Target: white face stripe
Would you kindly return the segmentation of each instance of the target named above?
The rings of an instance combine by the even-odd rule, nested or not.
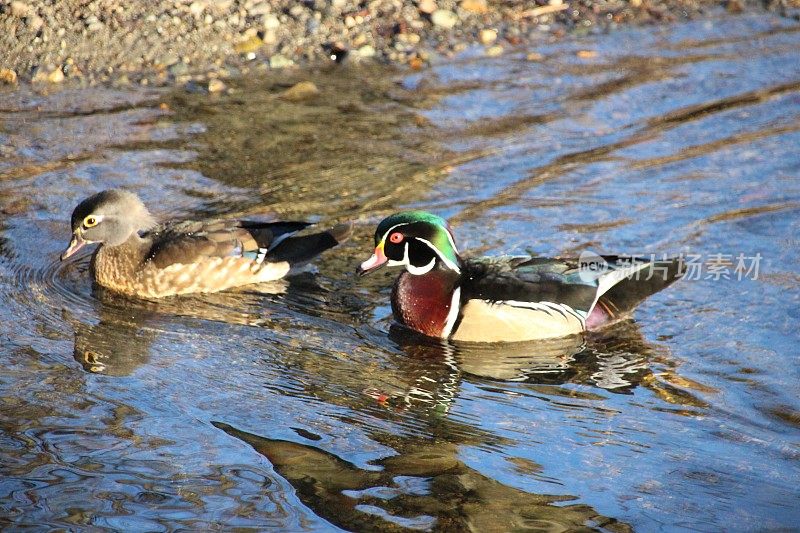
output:
[[[435,265],[435,256],[427,265],[420,267],[410,264],[409,253],[409,244],[407,241],[404,248],[404,258],[403,262],[405,265],[408,272],[414,275],[422,275],[427,273],[431,271]]]
[[[441,338],[448,338],[450,335],[458,317],[460,309],[460,295],[461,291],[460,287],[456,287],[451,298],[450,308],[445,325],[441,333]]]
[[[428,264],[422,267],[417,267],[409,263],[406,264],[407,271],[413,275],[422,275],[427,273],[431,271],[435,265],[435,258],[433,258]]]
[[[450,269],[456,271],[454,272],[460,273],[460,269],[457,264],[453,263],[449,258],[444,257],[440,250],[430,242],[424,239],[418,237],[414,237],[415,239],[424,243],[430,247],[435,253]]]

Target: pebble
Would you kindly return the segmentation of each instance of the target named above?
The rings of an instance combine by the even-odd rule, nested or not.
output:
[[[576,57],[583,59],[588,59],[597,57],[597,52],[593,50],[581,50],[576,53]]]
[[[171,65],[168,68],[169,73],[174,77],[184,76],[189,73],[189,68],[187,64],[183,62],[176,62]]]
[[[436,26],[447,29],[451,29],[458,23],[459,19],[458,15],[451,11],[443,9],[438,9],[431,14],[431,21]]]
[[[23,2],[15,0],[10,3],[10,9],[11,15],[17,17],[21,18],[27,16],[30,9],[29,5]]]
[[[256,35],[251,35],[250,37],[236,44],[234,48],[237,53],[246,55],[250,53],[256,52],[265,43]]]
[[[539,62],[544,60],[544,55],[540,53],[536,52],[531,52],[526,55],[526,60],[532,62]]]
[[[36,15],[32,15],[25,18],[25,23],[33,32],[38,33],[43,26],[44,22],[42,18]]]
[[[262,40],[265,44],[275,44],[277,41],[277,35],[274,29],[269,29],[264,32]]]
[[[65,77],[61,69],[57,68],[52,71],[46,76],[46,80],[51,83],[57,84],[63,82]]]
[[[279,21],[278,17],[273,14],[268,14],[263,17],[262,22],[265,29],[270,30],[274,30],[280,27],[281,25],[280,21]]]
[[[744,10],[744,6],[741,0],[729,0],[725,6],[728,13],[735,14],[741,14]]]
[[[499,45],[495,45],[488,48],[487,48],[486,52],[485,52],[487,56],[492,57],[496,57],[502,55],[504,51],[503,47]]]
[[[218,79],[209,80],[207,88],[209,93],[213,93],[222,92],[226,90],[227,86],[222,80]]]
[[[269,62],[270,68],[275,69],[279,69],[287,67],[294,65],[294,61],[280,54],[277,54],[270,57]]]
[[[489,45],[494,43],[497,38],[497,34],[496,30],[490,29],[484,29],[480,31],[479,38],[481,43],[485,45]]]
[[[271,13],[271,5],[267,2],[261,2],[248,9],[247,11],[250,16],[262,16]]]
[[[206,7],[205,2],[195,1],[189,5],[189,11],[194,17],[198,17],[202,14]]]
[[[488,12],[488,8],[486,0],[463,0],[460,4],[460,8],[466,11],[477,14],[483,14]]]
[[[307,81],[301,81],[286,90],[279,95],[280,98],[291,102],[298,102],[310,99],[320,94],[318,87],[313,82]]]
[[[376,56],[376,51],[374,47],[368,44],[366,44],[357,49],[357,53],[359,57],[366,58],[370,58]]]
[[[436,2],[433,0],[421,0],[418,5],[418,10],[422,13],[429,15],[433,13],[437,8]]]
[[[0,83],[4,83],[7,84],[12,85],[17,83],[17,74],[14,70],[6,68],[0,68]]]

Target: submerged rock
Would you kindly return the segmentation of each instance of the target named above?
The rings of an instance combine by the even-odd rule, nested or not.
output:
[[[498,45],[494,45],[486,49],[486,55],[490,57],[496,57],[502,55],[504,51],[503,47]]]
[[[208,89],[209,93],[213,93],[222,92],[226,90],[227,88],[226,84],[222,80],[218,79],[211,79],[208,83]]]
[[[452,29],[459,21],[459,17],[452,11],[442,9],[438,9],[431,14],[431,22],[436,26],[447,29]]]
[[[270,57],[269,62],[270,68],[275,69],[279,69],[288,67],[294,65],[294,61],[280,54],[277,54]]]
[[[298,102],[310,99],[320,94],[318,87],[313,82],[307,81],[301,81],[291,87],[279,95],[281,99],[292,102]]]
[[[497,38],[497,34],[496,30],[490,29],[485,29],[480,31],[479,38],[481,43],[485,45],[489,45],[494,43]]]
[[[6,68],[0,68],[0,83],[12,85],[17,83],[17,74],[14,70]]]

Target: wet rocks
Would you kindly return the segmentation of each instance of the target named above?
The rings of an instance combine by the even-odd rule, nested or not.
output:
[[[14,70],[6,68],[0,68],[0,83],[11,85],[15,85],[18,79],[17,74]]]
[[[320,94],[318,87],[313,82],[307,81],[301,81],[283,92],[279,96],[281,99],[292,102],[301,102],[312,98]]]
[[[476,14],[482,14],[486,13],[490,10],[487,5],[486,0],[462,0],[459,7],[463,10]]]
[[[371,58],[376,55],[376,51],[374,47],[368,44],[364,45],[357,49],[357,55],[362,58]]]
[[[208,83],[207,89],[209,93],[217,93],[225,91],[227,88],[226,84],[222,80],[216,79],[211,79]]]
[[[10,14],[15,17],[22,18],[27,16],[31,10],[31,7],[27,3],[15,0],[10,3],[9,10]]]
[[[490,45],[494,43],[497,39],[497,34],[496,30],[492,29],[482,29],[479,34],[479,39],[482,44],[486,45]]]
[[[64,81],[65,77],[61,68],[56,68],[51,67],[47,68],[38,68],[32,78],[33,83],[47,83],[58,84]]]
[[[280,69],[288,67],[294,65],[294,61],[280,54],[276,54],[269,58],[269,64],[270,68],[275,69]]]
[[[503,47],[499,45],[495,45],[486,49],[485,54],[490,57],[496,57],[502,55],[504,51]]]
[[[297,64],[372,60],[401,63],[413,69],[425,68],[433,58],[447,58],[470,46],[483,45],[485,54],[495,57],[511,47],[523,47],[544,39],[563,36],[568,28],[580,34],[624,22],[666,21],[699,13],[707,5],[721,5],[733,12],[752,8],[748,0],[639,0],[600,3],[581,0],[540,0],[536,2],[472,0],[271,0],[149,0],[145,2],[116,2],[109,0],[0,0],[0,63],[24,81],[59,83],[79,78],[85,84],[126,82],[151,85],[196,83],[204,91],[209,79],[227,77],[222,70],[281,69]],[[328,43],[338,43],[342,52],[331,52]]]
[[[238,43],[234,47],[235,51],[240,54],[246,55],[255,52],[264,45],[264,41],[256,35],[251,35]]]
[[[437,3],[433,0],[421,0],[418,4],[418,8],[419,12],[427,15],[431,15],[437,8]]]
[[[432,23],[436,26],[446,29],[452,29],[459,21],[458,15],[452,11],[441,9],[437,9],[430,16]]]

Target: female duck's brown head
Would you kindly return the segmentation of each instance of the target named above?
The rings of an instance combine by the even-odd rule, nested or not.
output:
[[[139,231],[149,229],[155,225],[155,221],[140,199],[135,194],[123,190],[113,189],[100,192],[82,201],[74,210],[71,218],[72,238],[68,247],[61,256],[61,260],[70,257],[86,244],[99,243],[109,246],[118,246],[124,243]]]

